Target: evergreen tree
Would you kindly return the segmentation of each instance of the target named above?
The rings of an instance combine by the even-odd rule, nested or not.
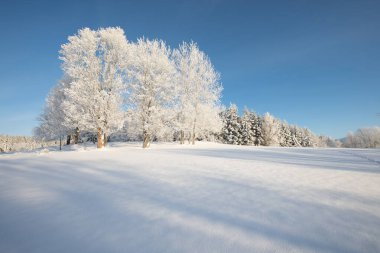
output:
[[[287,123],[288,122],[281,122],[280,127],[280,146],[287,147],[289,147],[293,145],[292,142],[292,137],[290,127]]]
[[[251,115],[251,121],[252,129],[254,137],[254,144],[255,146],[259,146],[262,145],[263,141],[262,130],[262,118],[254,112],[252,112]]]
[[[241,145],[253,145],[255,141],[255,137],[254,133],[253,124],[254,122],[251,116],[251,112],[246,108],[245,109],[243,115],[241,119],[240,127]]]
[[[229,144],[233,144],[237,145],[241,143],[239,141],[241,138],[240,131],[240,127],[237,107],[235,104],[231,104],[229,108],[223,113],[223,118],[222,116],[223,121],[222,138],[223,142]]]

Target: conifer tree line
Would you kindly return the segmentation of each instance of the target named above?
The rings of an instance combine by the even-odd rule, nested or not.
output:
[[[224,143],[238,145],[271,146],[294,147],[339,147],[340,143],[326,136],[318,136],[307,128],[302,128],[295,125],[291,125],[286,122],[276,118],[269,113],[265,113],[264,115],[259,115],[255,112],[251,111],[246,108],[241,116],[239,115],[237,106],[235,104],[231,104],[229,108],[221,112],[221,116],[223,124],[221,132],[218,136],[219,140]]]
[[[219,114],[221,110],[220,98],[222,89],[219,76],[206,54],[200,50],[196,42],[182,43],[178,48],[170,49],[163,40],[141,38],[134,42],[128,41],[123,30],[117,27],[94,30],[87,28],[79,30],[77,34],[68,37],[68,42],[62,45],[59,58],[62,62],[63,77],[51,90],[46,99],[46,104],[39,118],[40,125],[34,130],[35,136],[45,139],[59,139],[62,144],[65,138],[66,143],[78,143],[80,136],[95,134],[98,149],[103,147],[112,133],[124,133],[131,139],[143,140],[143,147],[147,148],[153,140],[168,140],[179,139],[182,144],[187,139],[194,144],[196,139],[214,132],[218,132],[222,124]]]

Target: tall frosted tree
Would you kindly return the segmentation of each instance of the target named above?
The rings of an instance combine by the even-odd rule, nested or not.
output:
[[[195,144],[195,140],[197,136],[211,131],[218,132],[221,128],[221,120],[219,116],[220,110],[220,99],[222,88],[219,82],[219,73],[216,72],[210,60],[205,53],[200,50],[195,42],[184,43],[173,51],[173,58],[175,63],[177,75],[176,74],[177,112],[177,127],[180,133],[180,143],[183,144],[186,133],[191,136],[192,144]]]
[[[128,96],[129,115],[128,122],[128,128],[129,134],[134,135],[141,134],[143,141],[143,148],[147,148],[153,139],[162,135],[163,129],[168,129],[170,122],[173,120],[172,111],[174,100],[173,98],[175,94],[173,80],[173,76],[175,72],[174,65],[170,58],[171,51],[162,40],[156,40],[140,39],[135,43],[130,46],[128,73],[129,85],[130,92]]]
[[[34,130],[34,135],[39,138],[45,140],[53,140],[60,139],[60,150],[62,146],[62,139],[65,135],[69,133],[71,129],[64,125],[65,115],[63,109],[62,104],[65,99],[64,91],[65,85],[65,81],[61,81],[51,89],[46,99],[45,105],[43,111],[38,119],[40,124]]]
[[[279,121],[270,114],[269,113],[265,113],[263,117],[262,126],[262,128],[263,144],[267,146],[274,146],[279,145],[279,138],[280,126]]]
[[[95,31],[85,28],[78,31],[78,34],[68,37],[68,43],[64,44],[60,52],[60,59],[63,61],[62,68],[65,74],[71,78],[71,85],[63,90],[67,99],[63,102],[64,111],[67,118],[66,122],[77,122],[79,129],[96,132],[98,137],[98,148],[102,148],[105,144],[106,136],[122,127],[124,119],[124,114],[122,110],[123,99],[122,94],[125,88],[125,67],[128,44],[124,32],[121,28],[103,28]]]

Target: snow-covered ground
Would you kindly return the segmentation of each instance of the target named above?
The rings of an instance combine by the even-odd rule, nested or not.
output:
[[[0,155],[0,252],[149,252],[380,252],[380,150],[326,149],[246,147],[204,143],[195,145],[157,144],[148,150],[141,149],[139,144],[115,144],[103,150],[79,147],[60,152],[44,150],[37,152]]]

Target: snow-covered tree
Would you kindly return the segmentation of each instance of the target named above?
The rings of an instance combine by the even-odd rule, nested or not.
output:
[[[254,111],[250,113],[250,118],[252,130],[254,137],[254,143],[252,143],[256,146],[262,145],[263,141],[262,130],[262,118]]]
[[[236,105],[235,104],[231,104],[229,108],[222,113],[223,126],[221,136],[222,134],[222,139],[224,143],[238,145],[240,144],[241,137],[240,133],[240,129],[241,127],[239,121],[238,110]]]
[[[53,140],[60,139],[60,150],[62,145],[62,139],[65,135],[69,133],[71,129],[64,125],[65,115],[63,109],[62,104],[65,99],[64,91],[65,85],[65,80],[61,80],[57,85],[52,88],[47,97],[45,105],[43,111],[38,119],[40,123],[39,126],[34,129],[34,135],[38,138],[45,140]]]
[[[254,118],[252,114],[246,107],[244,110],[243,116],[241,117],[240,128],[241,141],[241,145],[254,145],[255,141],[255,134],[253,126],[255,122],[255,116]]]
[[[337,148],[342,146],[342,143],[338,140],[336,140],[331,137],[322,135],[323,136],[319,136],[318,139],[317,146],[320,147],[330,147]]]
[[[37,138],[33,137],[25,136],[18,136],[0,135],[0,153],[6,152],[10,152],[28,150],[33,150],[39,148],[43,148],[51,146],[58,146],[59,144],[57,140],[58,139],[50,140],[51,141],[46,140],[42,140],[42,137],[43,138],[47,139],[43,136],[37,136]]]
[[[292,146],[301,147],[302,138],[302,134],[301,130],[298,126],[292,125],[291,124],[290,128],[292,140]]]
[[[71,85],[63,90],[67,99],[63,102],[64,111],[67,118],[65,121],[69,125],[76,121],[78,129],[89,131],[97,132],[98,136],[98,148],[102,148],[104,145],[105,136],[113,132],[122,127],[124,119],[124,114],[121,109],[123,102],[122,92],[125,88],[125,66],[128,44],[124,32],[121,28],[103,28],[95,31],[88,28],[80,29],[77,34],[68,38],[68,42],[62,46],[60,59],[63,61],[62,68],[64,72],[71,80]]]
[[[343,144],[345,147],[358,148],[376,148],[380,147],[380,127],[373,127],[369,128],[361,128],[354,132],[356,133],[348,133],[345,139]]]
[[[130,46],[128,74],[130,93],[128,96],[129,115],[128,120],[128,128],[129,134],[134,135],[141,134],[143,141],[143,148],[149,147],[150,143],[153,139],[163,135],[168,131],[170,122],[173,121],[174,116],[172,111],[175,93],[173,80],[173,76],[175,72],[174,65],[170,58],[171,51],[162,40],[156,40],[140,39],[135,43]]]
[[[279,121],[270,114],[269,113],[265,113],[263,117],[262,126],[263,145],[270,146],[275,146],[279,145],[279,138],[280,126]]]
[[[211,62],[204,52],[200,51],[196,43],[192,42],[190,43],[184,43],[177,49],[173,50],[173,57],[177,72],[176,78],[177,108],[177,128],[180,133],[180,143],[184,144],[184,137],[188,132],[191,137],[192,143],[195,144],[196,137],[201,135],[205,132],[216,132],[220,130],[221,126],[221,121],[219,117],[220,108],[220,99],[222,88],[219,82],[219,73],[216,72]]]
[[[196,118],[196,122],[195,129],[193,125],[193,130],[195,130],[196,136],[192,135],[191,138],[192,143],[194,144],[194,138],[199,139],[209,139],[213,137],[210,137],[218,133],[219,133],[222,127],[222,121],[219,115],[221,108],[219,105],[212,105],[200,103],[197,107],[198,112]]]
[[[290,127],[287,122],[284,121],[280,123],[279,141],[280,146],[287,147],[293,146],[293,139]]]
[[[307,128],[302,128],[302,138],[301,145],[304,147],[313,147],[317,146],[318,142],[318,137]]]
[[[361,128],[356,131],[355,134],[361,141],[362,147],[367,148],[375,148],[380,147],[380,127],[373,127],[369,128]]]

